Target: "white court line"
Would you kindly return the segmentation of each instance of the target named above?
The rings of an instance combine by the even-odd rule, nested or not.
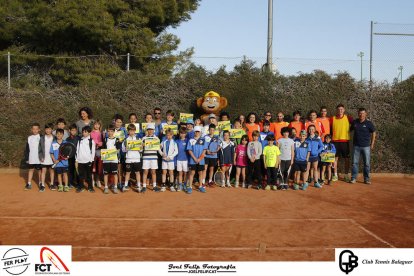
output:
[[[2,216],[0,219],[25,219],[40,220],[44,219],[51,220],[100,220],[123,221],[266,221],[270,220],[291,221],[340,221],[344,222],[348,221],[352,221],[352,219],[340,218],[130,218],[108,217],[94,217],[90,218],[84,217],[74,217],[62,216],[58,217],[52,216],[32,217],[18,216]]]
[[[258,251],[261,247],[180,247],[173,248],[169,247],[121,247],[99,246],[72,246],[72,248],[79,249],[88,249],[111,250],[154,250],[177,251],[182,251],[195,250],[206,251],[210,250],[223,251]],[[302,250],[334,250],[334,247],[266,247],[265,250],[295,251]]]
[[[383,239],[377,235],[375,234],[371,231],[367,229],[363,226],[357,222],[353,219],[351,219],[349,220],[362,230],[376,239],[381,242],[387,245],[392,248],[396,248],[396,247]]]

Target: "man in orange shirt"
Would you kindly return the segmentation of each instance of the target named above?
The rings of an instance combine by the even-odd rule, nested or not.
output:
[[[296,138],[299,138],[301,130],[305,130],[305,127],[302,121],[301,120],[301,112],[297,110],[293,112],[293,119],[288,126],[288,127],[292,129],[293,127],[296,131]]]
[[[324,136],[331,133],[330,126],[330,118],[326,115],[328,114],[326,106],[322,106],[320,109],[320,117],[317,118],[317,122],[318,120],[322,125],[324,129],[325,132],[323,137],[322,138],[323,142],[324,140]]]
[[[289,123],[284,121],[284,115],[282,112],[278,112],[277,115],[277,121],[273,123],[270,129],[270,131],[273,131],[275,136],[276,140],[276,141],[281,138],[283,136],[281,132],[282,128],[286,127],[290,124]],[[273,126],[273,130],[272,129]]]
[[[330,118],[330,124],[332,135],[332,140],[336,148],[336,153],[335,160],[333,181],[338,181],[338,164],[339,158],[344,159],[345,163],[345,181],[349,181],[350,179],[349,173],[350,161],[349,162],[350,154],[349,142],[350,140],[350,132],[351,126],[353,119],[351,116],[345,114],[345,108],[343,104],[339,104],[336,108],[336,115]]]

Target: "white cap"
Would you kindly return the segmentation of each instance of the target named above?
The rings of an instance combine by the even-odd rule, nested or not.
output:
[[[195,132],[199,131],[197,132],[199,132],[203,131],[202,130],[201,126],[195,126],[194,129]]]
[[[155,125],[156,124],[151,123],[147,124],[147,130],[150,129],[154,130],[155,129]]]

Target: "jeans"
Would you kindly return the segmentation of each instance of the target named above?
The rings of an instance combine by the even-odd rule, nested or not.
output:
[[[364,165],[363,172],[364,177],[364,181],[369,181],[370,179],[370,175],[369,177],[370,171],[370,147],[361,147],[354,145],[353,152],[353,156],[352,175],[352,179],[356,179],[358,174],[359,162],[361,154],[362,156],[363,161]]]

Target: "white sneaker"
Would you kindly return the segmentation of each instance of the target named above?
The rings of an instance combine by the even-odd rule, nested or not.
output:
[[[100,181],[96,181],[96,187],[101,188],[101,182]]]
[[[246,184],[244,182],[242,185],[242,188],[246,188]]]
[[[161,187],[161,192],[165,192],[166,191],[166,187]]]
[[[224,188],[225,188],[225,182],[222,182],[221,187]]]
[[[232,187],[230,183],[231,182],[227,182],[226,186],[227,184],[227,187],[231,188],[229,187]]]
[[[239,183],[237,182],[236,181],[234,187],[237,188],[239,187]]]
[[[175,192],[176,190],[173,185],[172,187],[171,185],[170,190],[171,192]]]

